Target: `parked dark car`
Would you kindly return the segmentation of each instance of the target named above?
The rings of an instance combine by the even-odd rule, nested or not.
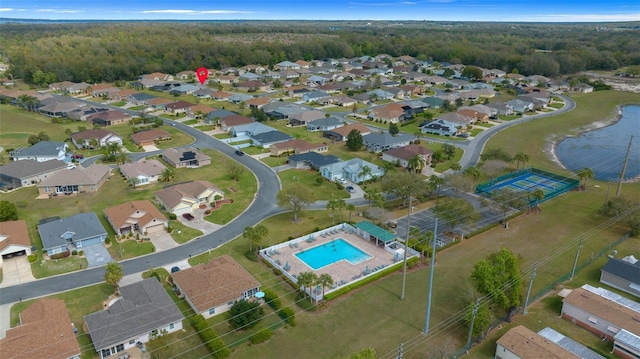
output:
[[[175,273],[181,270],[180,269],[180,268],[176,266],[175,266],[171,268],[171,273]]]
[[[239,156],[243,156],[244,154],[244,152],[240,150],[236,150],[235,153],[235,154]]]
[[[347,186],[346,189],[349,193],[355,193],[355,191],[354,187],[350,186]]]
[[[192,214],[188,213],[186,213],[182,215],[183,217],[184,218],[188,220],[189,221],[193,220],[195,218]]]

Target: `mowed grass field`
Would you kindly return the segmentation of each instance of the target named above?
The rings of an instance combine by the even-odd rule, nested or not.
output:
[[[0,145],[6,149],[11,148],[26,147],[30,145],[26,142],[30,135],[35,135],[42,131],[48,134],[53,141],[64,141],[67,137],[64,129],[69,128],[74,132],[78,132],[78,126],[91,127],[82,122],[77,122],[69,120],[66,124],[56,124],[52,123],[51,118],[32,112],[25,111],[24,109],[8,105],[0,105]]]

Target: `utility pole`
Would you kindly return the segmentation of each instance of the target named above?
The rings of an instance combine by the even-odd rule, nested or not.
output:
[[[437,234],[438,218],[435,218],[435,225],[433,235],[432,248],[431,261],[430,274],[428,294],[425,323],[423,332],[426,336],[429,331],[430,316],[431,310],[431,303],[433,283],[434,279],[433,280],[435,265],[436,242]]]
[[[583,237],[581,237],[578,245],[576,255],[574,261],[572,270],[571,275],[569,280],[572,281],[574,277],[576,267],[580,252],[583,247]]]
[[[528,288],[524,306],[523,309],[523,315],[526,315],[527,313],[527,308],[531,290],[533,282],[536,276],[536,272],[537,264],[534,264],[533,270],[530,276],[530,280]]]
[[[405,296],[406,275],[407,271],[407,260],[408,244],[410,232],[410,224],[412,204],[412,197],[410,194],[409,199],[409,204],[407,220],[407,229],[405,238],[405,242],[403,264],[403,270],[402,287],[400,299],[403,300]]]
[[[476,300],[472,309],[472,314],[471,321],[468,334],[468,338],[467,342],[466,347],[467,350],[471,348],[472,339],[472,335],[476,314],[477,316],[478,307],[479,303],[479,299],[476,299]]]
[[[627,165],[629,157],[632,144],[633,136],[634,135],[631,135],[626,155],[623,165],[622,171],[620,177],[616,193],[616,197],[619,197],[621,191],[622,183],[623,183]]]
[[[402,359],[403,357],[403,343],[401,342],[398,348],[397,359]]]

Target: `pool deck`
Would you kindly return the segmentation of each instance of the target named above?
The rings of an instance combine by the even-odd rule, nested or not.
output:
[[[389,252],[380,246],[376,246],[374,241],[368,241],[362,238],[355,233],[350,233],[340,230],[335,231],[325,230],[317,233],[313,235],[314,240],[309,242],[309,237],[303,237],[269,248],[276,249],[278,253],[270,254],[270,258],[280,266],[280,269],[284,271],[285,264],[288,263],[289,268],[286,272],[295,278],[300,272],[314,272],[319,276],[326,273],[330,275],[338,287],[362,278],[367,267],[371,273],[375,268],[383,265],[388,266],[394,264],[395,255]],[[327,243],[340,238],[344,239],[347,242],[370,255],[371,258],[356,264],[352,264],[344,259],[316,270],[315,270],[296,257],[295,254]],[[296,243],[297,247],[290,247],[290,243]],[[328,233],[323,238],[322,233]]]

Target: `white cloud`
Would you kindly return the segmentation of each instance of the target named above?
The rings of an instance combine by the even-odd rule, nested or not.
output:
[[[80,10],[64,9],[37,9],[36,12],[40,12],[59,13],[80,13],[84,11]]]
[[[231,10],[204,10],[200,11],[183,9],[164,9],[160,10],[147,10],[139,12],[141,13],[145,13],[168,14],[176,14],[193,15],[216,14],[243,14],[254,13],[249,11]]]
[[[7,12],[14,11],[14,9],[12,8],[0,8],[0,12]]]

